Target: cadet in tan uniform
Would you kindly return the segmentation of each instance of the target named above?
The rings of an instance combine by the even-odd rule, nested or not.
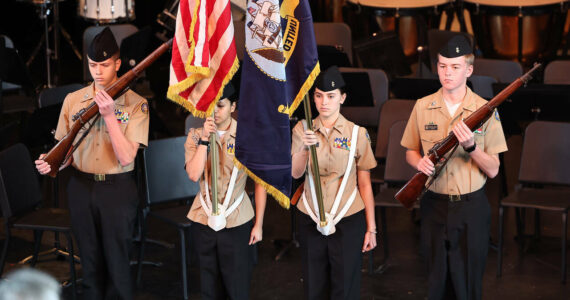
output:
[[[487,177],[492,178],[497,175],[499,168],[499,159],[498,154],[507,150],[500,120],[497,112],[479,128],[472,132],[465,124],[463,120],[487,102],[469,89],[466,85],[467,78],[472,75],[474,58],[470,44],[461,34],[450,39],[439,53],[437,68],[442,87],[438,92],[418,100],[409,119],[401,144],[407,149],[406,156],[407,162],[418,170],[429,176],[433,175],[435,168],[426,155],[422,156],[420,150],[425,154],[438,141],[445,138],[452,130],[460,144],[450,157],[447,153],[448,162],[421,200],[421,228],[423,253],[427,261],[429,281],[428,299],[482,299],[482,282],[488,249],[490,222],[490,207],[484,191],[484,185]]]
[[[266,204],[266,193],[261,185],[255,184],[255,214],[250,200],[245,190],[247,175],[243,170],[238,170],[233,161],[235,154],[235,142],[237,123],[231,116],[236,107],[236,100],[232,97],[234,90],[229,82],[215,109],[214,118],[208,116],[202,128],[190,130],[185,145],[185,168],[191,181],[200,181],[200,193],[195,199],[187,217],[194,222],[192,226],[192,233],[199,257],[201,293],[202,299],[250,299],[249,293],[252,267],[251,245],[261,241],[264,212]],[[211,212],[211,158],[208,151],[212,147],[218,147],[219,168],[217,177],[219,216],[213,216]],[[209,145],[210,133],[218,133],[217,145]]]
[[[95,101],[99,108],[100,117],[85,125],[79,133],[78,138],[89,130],[83,141],[74,153],[72,162],[73,172],[67,188],[73,232],[78,242],[81,257],[84,299],[132,299],[129,252],[138,202],[137,190],[133,176],[134,160],[139,146],[147,146],[149,119],[147,101],[130,90],[115,101],[103,90],[117,80],[117,72],[120,66],[119,49],[112,33],[108,27],[94,38],[88,50],[88,63],[90,72],[94,80],[92,84],[67,96],[63,104],[55,136],[58,140],[64,137],[73,123],[72,118],[79,111]],[[41,174],[47,174],[50,170],[50,166],[42,160],[43,153],[36,162],[36,167]]]
[[[340,114],[340,105],[346,100],[346,94],[343,90],[344,81],[337,67],[333,66],[320,74],[315,83],[314,99],[319,115],[313,122],[313,131],[305,129],[304,120],[298,123],[293,130],[292,145],[292,177],[299,178],[305,174],[304,193],[297,206],[302,213],[299,217],[298,224],[303,264],[304,291],[307,299],[360,299],[360,291],[362,252],[368,251],[376,247],[376,227],[374,215],[374,203],[369,170],[377,167],[366,129],[355,125]],[[327,215],[328,227],[324,228],[319,226],[319,213],[313,191],[313,174],[310,174],[308,146],[316,145],[323,197],[324,209]]]

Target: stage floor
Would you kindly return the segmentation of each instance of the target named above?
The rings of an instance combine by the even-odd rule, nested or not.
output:
[[[538,242],[529,244],[524,255],[520,258],[514,238],[514,210],[508,210],[506,214],[505,249],[502,279],[496,277],[496,265],[497,255],[495,250],[490,248],[484,281],[484,299],[566,299],[570,293],[570,287],[560,283],[560,216],[543,214],[542,239]],[[383,273],[370,275],[366,271],[368,264],[368,253],[364,256],[361,299],[426,299],[427,287],[424,265],[419,253],[419,227],[412,220],[410,213],[400,208],[387,210],[390,255]],[[280,261],[273,260],[279,249],[273,242],[277,239],[287,239],[290,235],[290,212],[283,209],[274,201],[268,202],[265,221],[263,241],[258,245],[258,263],[254,268],[251,286],[251,299],[303,299],[301,267],[301,255],[299,249],[292,248]],[[180,256],[177,231],[151,218],[149,225],[149,238],[166,241],[175,245],[173,250],[153,244],[148,245],[144,260],[163,263],[162,267],[144,265],[141,288],[136,288],[136,299],[182,299],[182,289],[179,264]],[[14,231],[15,235],[12,241],[6,264],[6,272],[25,266],[16,263],[32,251],[32,234],[25,231]],[[68,265],[66,261],[54,259],[49,255],[36,267],[53,275],[60,281],[68,280]],[[497,197],[492,197],[497,192],[498,179],[490,182],[488,192],[493,211],[492,226],[492,240],[496,243]],[[191,299],[200,299],[199,291],[197,263],[194,258],[190,264],[189,286]],[[383,264],[383,246],[378,246],[374,252],[374,268]],[[53,244],[53,235],[45,234],[42,250],[48,250]],[[65,288],[64,293],[65,299],[70,299],[70,288]],[[527,228],[533,228],[532,223],[528,223]],[[133,279],[137,270],[133,267]],[[135,243],[134,250],[138,249]]]

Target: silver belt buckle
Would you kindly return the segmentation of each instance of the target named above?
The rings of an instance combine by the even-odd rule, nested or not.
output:
[[[100,182],[105,181],[105,174],[94,174],[93,177],[94,181]]]
[[[450,193],[449,197],[449,201],[452,202],[457,202],[461,201],[461,196],[459,195],[451,195]]]

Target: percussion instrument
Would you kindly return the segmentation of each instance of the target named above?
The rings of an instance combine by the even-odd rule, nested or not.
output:
[[[86,20],[100,24],[127,22],[135,19],[134,0],[79,0],[78,10],[78,14]]]
[[[43,5],[50,4],[55,1],[51,0],[17,0],[17,2],[23,2],[35,5]],[[62,2],[66,0],[64,0],[59,0],[56,2]]]
[[[561,43],[568,10],[568,0],[464,0],[464,4],[470,13],[473,30],[479,46],[485,57],[494,58],[517,60],[524,64],[531,63],[535,60],[553,57]]]
[[[157,23],[159,24],[169,31],[173,33],[175,31],[176,25],[176,18],[178,10],[179,0],[172,0],[167,5],[163,10],[163,11],[159,13],[157,19]]]
[[[427,38],[427,30],[431,28],[437,28],[439,25],[439,19],[443,10],[447,9],[452,1],[448,0],[401,0],[397,1],[389,0],[347,0],[353,4],[359,5],[373,10],[375,19],[382,32],[390,31],[394,31],[398,33],[405,55],[409,58],[416,56],[418,46],[426,44]]]

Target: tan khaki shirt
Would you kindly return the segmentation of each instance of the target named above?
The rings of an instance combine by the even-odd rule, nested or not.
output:
[[[347,120],[340,114],[328,135],[318,116],[313,123],[313,130],[315,131],[318,141],[317,153],[325,212],[330,212],[345,173],[348,161],[351,144],[351,140],[354,123]],[[360,127],[358,131],[358,140],[354,163],[348,176],[349,176],[337,213],[342,209],[355,188],[357,188],[357,170],[369,170],[374,168],[377,164],[370,144],[370,140],[366,128]],[[300,122],[293,128],[292,145],[292,155],[303,148],[302,138],[304,130],[302,122]],[[355,199],[345,215],[345,217],[349,216],[364,209],[364,203],[358,191]],[[304,188],[307,201],[313,212],[318,215],[318,208],[313,207],[312,194],[311,196],[308,176],[305,176],[305,181]],[[303,213],[307,214],[307,210],[304,205],[303,201],[299,201],[297,206]]]
[[[217,146],[220,160],[219,164],[221,167],[218,171],[218,203],[223,203],[226,195],[234,165],[233,161],[235,154],[235,141],[237,122],[232,118],[229,130],[221,137],[217,139]],[[246,192],[242,201],[238,207],[226,218],[227,223],[226,228],[236,227],[245,223],[252,219],[254,215],[254,211],[251,201]],[[187,216],[192,221],[207,225],[208,217],[202,206],[199,198],[201,194],[205,202],[206,200],[206,191],[204,183],[204,175],[200,179],[200,194],[196,196],[192,206]],[[197,149],[202,129],[191,128],[189,132],[185,144],[185,164],[191,160]],[[238,197],[245,190],[247,175],[243,170],[239,170],[233,192],[227,207],[230,207]],[[208,178],[208,184],[211,189],[211,158],[208,152],[206,167]]]
[[[467,117],[487,102],[467,88],[466,96],[452,118],[449,113],[442,96],[442,89],[435,93],[418,100],[414,107],[400,144],[410,150],[421,150],[425,153],[451,132],[453,127],[458,121]],[[458,146],[446,165],[429,189],[434,192],[444,194],[464,194],[476,191],[483,187],[486,181],[486,176],[473,161],[470,156],[462,147]],[[507,151],[507,147],[498,112],[496,110],[493,115],[479,128],[474,131],[476,146],[488,154],[492,155]]]
[[[121,166],[114,152],[105,122],[101,116],[96,121],[92,120],[93,126],[87,135],[73,155],[73,167],[83,172],[98,174],[115,174],[134,170],[134,162],[126,166]],[[147,101],[136,93],[130,90],[115,100],[115,115],[125,136],[129,141],[138,143],[145,147],[148,143],[149,114]],[[61,140],[67,133],[73,124],[72,116],[93,102],[94,94],[94,86],[92,84],[84,88],[66,95],[60,115],[55,135],[56,140]],[[77,135],[76,141],[81,137],[89,125],[85,124]]]

